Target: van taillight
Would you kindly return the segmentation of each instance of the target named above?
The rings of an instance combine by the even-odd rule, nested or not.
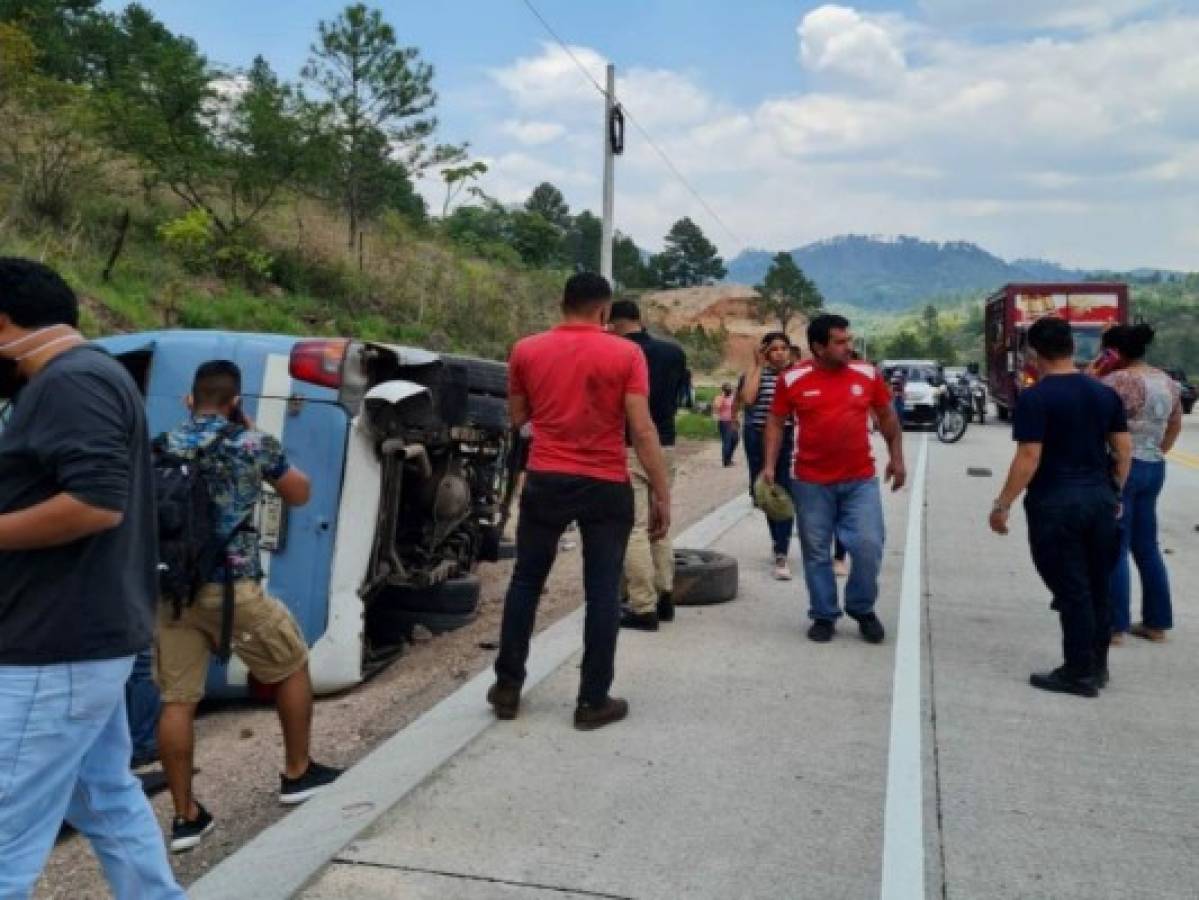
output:
[[[290,355],[289,372],[293,379],[332,388],[339,388],[342,383],[342,369],[349,341],[344,339],[301,340],[294,345]]]

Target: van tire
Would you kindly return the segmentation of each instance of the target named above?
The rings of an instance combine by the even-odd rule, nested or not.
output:
[[[707,605],[731,601],[736,598],[738,590],[738,564],[734,558],[719,552],[703,550],[676,549],[674,553],[675,569],[673,596],[674,604],[681,606],[692,606]]]
[[[472,357],[446,354],[442,357],[448,364],[460,366],[466,370],[468,390],[473,394],[483,394],[497,397],[506,398],[508,391],[508,372],[506,363]]]
[[[396,587],[384,592],[373,602],[388,608],[407,612],[432,613],[455,615],[474,614],[478,610],[481,594],[481,579],[476,575],[472,574],[448,580],[426,588],[414,588]]]
[[[505,398],[472,393],[468,396],[467,418],[475,427],[488,431],[508,431],[509,425],[507,402]]]
[[[386,620],[393,633],[401,635],[410,642],[415,626],[422,626],[435,635],[459,629],[473,623],[478,617],[478,610],[468,613],[452,613],[393,609],[387,611]]]

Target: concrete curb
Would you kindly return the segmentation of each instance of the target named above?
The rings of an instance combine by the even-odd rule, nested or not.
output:
[[[257,836],[188,888],[188,895],[196,900],[238,900],[247,896],[263,900],[284,900],[294,895],[344,848],[496,721],[484,697],[494,677],[488,668],[382,744],[344,774],[334,785]],[[584,608],[580,608],[534,638],[525,689],[530,690],[579,653]],[[753,511],[749,498],[744,493],[713,512],[673,539],[677,546],[699,549],[707,548]]]

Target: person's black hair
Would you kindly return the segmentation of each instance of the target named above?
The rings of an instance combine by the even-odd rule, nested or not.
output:
[[[783,331],[772,331],[763,335],[759,344],[764,348],[777,341],[782,341],[786,343],[790,349],[791,342],[788,336]]]
[[[1046,317],[1037,320],[1029,329],[1027,337],[1028,343],[1039,356],[1047,360],[1056,361],[1072,357],[1075,349],[1073,334],[1070,325],[1064,320],[1054,317]]]
[[[627,299],[621,299],[613,302],[609,316],[609,321],[626,320],[624,321],[641,322],[641,315],[639,307],[635,300]]]
[[[612,293],[610,283],[602,276],[592,272],[580,272],[570,277],[566,282],[563,298],[563,307],[570,311],[581,311],[611,300]]]
[[[230,404],[241,394],[241,371],[234,362],[227,360],[211,360],[200,365],[195,372],[192,388],[193,403],[198,407],[211,408],[221,408]]]
[[[835,314],[821,314],[810,321],[807,330],[808,346],[814,351],[816,345],[827,346],[829,342],[831,331],[837,329],[847,329],[851,326],[849,320],[842,316]]]
[[[1101,336],[1101,348],[1105,350],[1112,349],[1116,349],[1116,343],[1120,337],[1120,333],[1125,330],[1129,326],[1119,325],[1115,325],[1105,330]]]
[[[1110,330],[1117,332],[1110,346],[1128,360],[1140,360],[1144,358],[1155,337],[1155,331],[1150,325],[1142,323],[1137,325],[1123,326]]]
[[[7,315],[14,325],[29,329],[59,325],[78,326],[79,306],[76,294],[55,271],[36,261],[13,257],[0,257],[0,314]]]

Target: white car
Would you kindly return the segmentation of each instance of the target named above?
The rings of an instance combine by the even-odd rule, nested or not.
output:
[[[889,383],[898,374],[904,381],[904,393],[903,424],[931,425],[936,422],[939,396],[945,382],[940,366],[933,360],[884,360],[879,366]]]

